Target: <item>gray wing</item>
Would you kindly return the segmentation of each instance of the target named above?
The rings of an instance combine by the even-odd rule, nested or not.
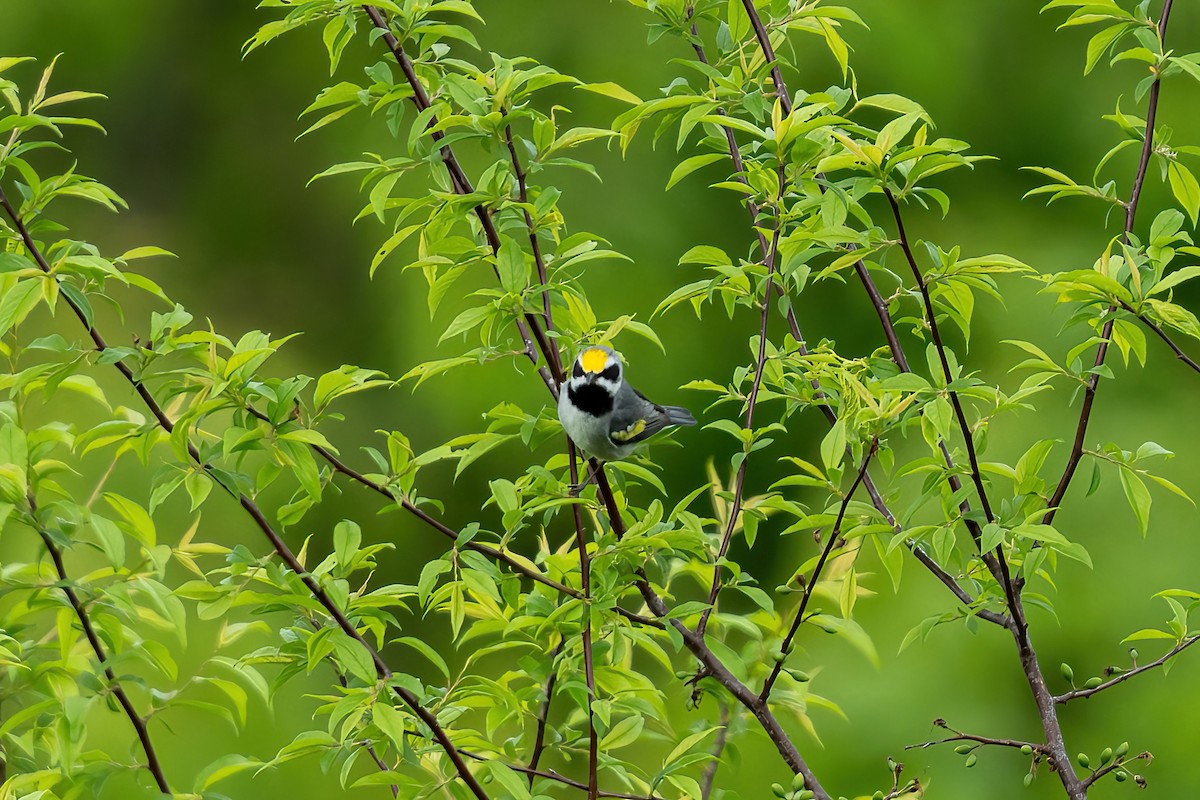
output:
[[[671,417],[663,407],[654,403],[628,384],[623,383],[619,392],[610,421],[609,438],[617,445],[626,445],[638,443],[673,424]]]

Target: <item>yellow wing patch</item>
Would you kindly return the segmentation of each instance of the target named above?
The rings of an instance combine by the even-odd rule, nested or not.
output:
[[[584,370],[590,373],[600,373],[604,369],[608,359],[607,352],[599,348],[591,348],[581,353],[580,362]]]
[[[636,422],[631,425],[623,431],[617,431],[612,433],[610,437],[613,440],[619,442],[626,442],[636,437],[644,431],[647,425],[647,421],[643,419]]]

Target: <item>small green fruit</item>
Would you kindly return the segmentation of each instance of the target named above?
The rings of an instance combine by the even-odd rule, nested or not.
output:
[[[1089,768],[1090,764],[1090,758],[1084,753],[1079,753],[1076,758],[1077,762],[1081,767],[1085,768]]]
[[[1021,747],[1020,750],[1022,754],[1027,756],[1032,754],[1033,749],[1030,745],[1026,744]]]

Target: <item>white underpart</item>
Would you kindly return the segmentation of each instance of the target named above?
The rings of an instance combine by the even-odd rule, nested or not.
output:
[[[612,412],[599,417],[594,416],[577,408],[569,401],[569,386],[573,384],[580,385],[586,382],[586,378],[572,378],[561,389],[558,408],[560,422],[566,432],[576,444],[589,455],[607,461],[623,459],[634,451],[636,444],[618,445],[609,438]],[[615,394],[618,387],[605,379],[599,378],[596,383],[605,387]]]

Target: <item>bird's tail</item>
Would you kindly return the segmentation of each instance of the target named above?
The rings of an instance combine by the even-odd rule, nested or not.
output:
[[[695,425],[696,421],[692,414],[686,408],[675,406],[664,406],[663,410],[666,414],[671,425],[684,426]]]

